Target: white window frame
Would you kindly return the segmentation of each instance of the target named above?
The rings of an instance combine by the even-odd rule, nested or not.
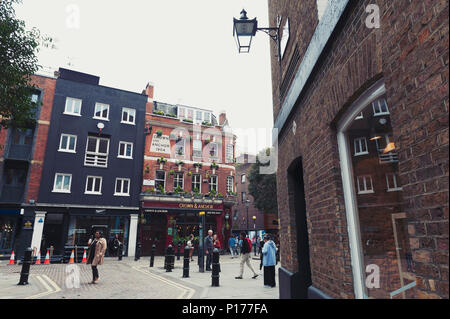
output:
[[[233,163],[233,162],[234,144],[227,144],[225,149],[226,153],[226,163]]]
[[[87,166],[98,167],[107,168],[108,164],[109,150],[110,144],[110,140],[107,138],[96,137],[92,136],[88,136],[86,144],[85,156],[84,165]],[[88,148],[89,138],[92,138],[97,140],[96,148],[95,152],[88,151]],[[100,144],[100,140],[106,140],[108,141],[107,148],[107,152],[105,153],[100,153],[98,152]],[[95,162],[98,164],[88,164],[86,161],[88,155],[95,156]],[[98,165],[99,156],[106,156],[106,161],[105,165]]]
[[[174,189],[179,186],[184,190],[184,174],[179,172],[175,172],[173,178],[173,187]],[[180,185],[174,186],[179,183],[181,180],[181,187]],[[181,176],[181,179],[178,177]]]
[[[93,119],[95,119],[109,121],[109,117],[110,105],[108,104],[96,102],[95,106],[94,107],[94,114]],[[98,106],[101,107],[105,107],[106,105],[107,113],[106,118],[101,116],[96,116]],[[104,109],[102,109],[101,111],[101,115],[103,113]]]
[[[76,153],[77,137],[77,135],[68,134],[62,133],[60,137],[60,140],[58,152]],[[68,148],[68,147],[70,144],[70,138],[75,138],[74,147],[74,149],[73,150]],[[62,148],[62,143],[64,135],[67,139],[66,148]]]
[[[394,173],[388,173],[386,174],[387,192],[402,191],[402,187],[398,185],[397,179],[398,175]],[[392,176],[392,180],[394,184],[392,188],[389,182],[389,176]]]
[[[70,97],[66,97],[65,108],[63,114],[75,116],[81,116],[82,102],[82,100],[80,99]],[[79,100],[79,113],[73,112],[74,108],[74,103],[78,102]],[[70,111],[68,110],[69,102],[71,102],[71,106],[70,104],[72,110]]]
[[[192,191],[194,191],[194,184],[198,184],[199,185],[198,190],[199,188],[199,193],[201,193],[202,181],[202,175],[200,174],[193,174],[192,177],[192,184],[191,182]],[[198,177],[198,183],[195,179],[195,177]]]
[[[209,157],[214,158],[214,159],[218,158],[219,154],[219,146],[217,142],[215,142],[215,137],[213,137],[213,142],[210,142],[209,145],[210,145],[209,150]],[[214,155],[211,155],[211,151],[214,150],[215,150]]]
[[[349,143],[347,130],[351,125],[355,117],[369,105],[369,103],[382,96],[386,91],[382,78],[370,88],[353,103],[347,110],[337,125],[337,137],[343,189],[345,206],[346,217],[349,240],[354,292],[356,299],[362,299],[367,298],[367,288],[365,285],[365,278],[364,257],[361,245],[361,236],[356,194],[354,184],[351,149]]]
[[[368,146],[366,137],[362,137],[358,138],[355,138],[354,141],[354,156],[358,156],[365,155],[369,154],[368,150]],[[363,146],[362,142],[364,142],[365,147],[366,151],[362,151],[363,147],[361,146]]]
[[[373,181],[371,175],[361,175],[357,177],[358,194],[369,194],[374,193],[373,185]],[[364,185],[364,189],[361,189],[360,185],[362,184]],[[370,182],[370,188],[369,185],[369,180]]]
[[[355,117],[355,120],[359,120],[364,118],[363,113],[362,111],[358,116]]]
[[[175,139],[174,151],[175,153],[175,157],[184,157],[186,153],[186,138],[182,137],[180,137],[183,142],[181,146],[181,141],[177,142]],[[182,154],[178,154],[178,150],[181,149],[182,149]]]
[[[120,141],[119,143],[118,152],[118,158],[127,159],[133,159],[133,143],[131,142]],[[126,155],[127,145],[131,145],[131,152],[130,156],[128,156]],[[125,153],[124,155],[120,154],[120,148],[122,144],[125,145],[124,149]]]
[[[179,107],[178,110],[178,118],[181,120],[185,119],[186,117],[187,119],[187,115],[186,108],[182,107]],[[183,111],[183,115],[181,115],[181,111]]]
[[[159,172],[164,172],[163,187],[164,191],[165,190],[166,182],[166,171],[162,170],[156,170],[155,174],[155,189],[157,189],[157,181],[161,181],[161,179],[157,179],[157,175],[156,173]]]
[[[387,103],[385,98],[381,98],[372,102],[372,104],[373,112],[374,116],[378,116],[389,115],[390,113],[388,108]],[[383,103],[386,108],[386,111],[382,111],[381,107],[381,103]],[[375,105],[376,102],[376,107]]]
[[[203,144],[203,142],[199,139],[194,139],[193,142],[193,157],[198,158],[202,158]],[[198,145],[199,147],[196,147],[196,143]]]
[[[102,195],[102,177],[100,176],[93,176],[89,175],[86,177],[85,194],[94,195]],[[93,180],[92,186],[94,190],[88,190],[88,181],[91,177]],[[98,181],[99,179],[99,191],[97,192],[95,191],[96,181]]]
[[[227,176],[226,185],[227,192],[234,192],[234,177],[232,176]],[[230,180],[231,182],[231,183],[229,182]],[[231,190],[230,188],[231,186]]]
[[[60,173],[55,173],[53,189],[52,192],[59,193],[71,193],[71,186],[72,178],[72,174]],[[56,188],[56,183],[58,175],[63,177],[61,186],[64,186],[64,179],[65,177],[69,177],[70,178],[69,185],[69,190],[59,189]]]
[[[131,180],[128,178],[116,178],[114,190],[114,196],[130,196],[130,194]],[[123,181],[128,181],[128,193],[124,193],[123,191],[123,187],[124,185]],[[117,185],[118,181],[121,181],[121,192],[118,193],[117,190]]]
[[[135,125],[136,119],[136,109],[123,107],[122,110],[121,119],[121,123],[126,124]],[[129,121],[130,115],[129,111],[132,111],[133,113],[133,122]],[[127,114],[127,120],[125,121],[123,120],[123,116],[125,112],[129,112]]]
[[[209,179],[209,185],[210,191],[214,188],[210,187],[213,185],[215,186],[214,189],[217,194],[218,192],[218,176],[216,175],[211,175]],[[212,183],[213,179],[214,177],[215,179],[215,183]]]
[[[246,182],[246,174],[241,174],[241,184],[245,184]]]

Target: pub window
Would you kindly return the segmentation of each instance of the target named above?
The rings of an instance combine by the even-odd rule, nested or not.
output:
[[[216,192],[218,192],[218,188],[217,179],[218,177],[216,175],[212,175],[211,177],[210,175],[209,184],[209,190],[210,192],[214,190]]]
[[[184,178],[183,173],[175,173],[174,178],[174,183],[173,185],[174,189],[178,187],[181,187],[179,188],[184,189],[184,184],[183,182]]]
[[[196,140],[193,140],[193,157],[196,157],[201,158],[202,156],[202,141],[198,139],[194,139]]]
[[[155,189],[161,189],[159,188],[165,189],[165,171],[158,170],[156,171],[155,180]]]
[[[193,192],[197,192],[201,193],[201,175],[199,174],[196,174],[192,175],[192,190]]]
[[[234,191],[233,186],[233,182],[234,178],[232,176],[228,176],[227,179],[227,185],[226,183],[227,188],[227,192],[229,193]]]

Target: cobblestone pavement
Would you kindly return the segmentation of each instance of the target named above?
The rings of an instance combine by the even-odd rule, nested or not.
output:
[[[263,288],[263,278],[259,268],[259,261],[253,260],[252,264],[256,272],[261,274],[257,279],[251,279],[251,271],[245,266],[244,279],[240,280],[233,279],[239,273],[239,258],[232,259],[228,256],[222,256],[221,261],[220,287],[211,287],[211,272],[199,273],[197,259],[190,263],[190,278],[182,278],[183,268],[183,257],[175,261],[175,267],[172,272],[165,272],[164,267],[164,257],[156,257],[154,267],[149,268],[149,257],[144,257],[137,261],[132,258],[125,258],[121,261],[111,258],[106,258],[104,264],[98,267],[100,278],[98,284],[88,284],[92,279],[91,265],[79,264],[32,265],[30,271],[29,286],[17,286],[20,276],[21,265],[8,265],[4,262],[0,262],[0,294],[0,298],[67,299],[192,299],[214,298],[221,299],[225,298],[256,299],[270,299],[279,298],[278,288]],[[79,272],[79,286],[77,289],[76,281],[69,280]]]

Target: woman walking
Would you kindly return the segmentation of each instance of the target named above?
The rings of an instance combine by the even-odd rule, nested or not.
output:
[[[88,243],[89,247],[89,250],[87,264],[91,264],[93,276],[92,284],[94,284],[99,280],[99,276],[97,266],[102,265],[104,261],[104,257],[107,247],[106,239],[102,238],[101,232],[96,231],[94,239],[90,239]]]
[[[276,247],[274,242],[270,238],[267,233],[264,237],[264,245],[262,251],[263,256],[264,276],[264,287],[275,287],[275,276],[276,254]]]

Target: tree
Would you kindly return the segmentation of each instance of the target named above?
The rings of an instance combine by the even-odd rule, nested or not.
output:
[[[259,157],[257,155],[256,159],[256,163],[252,164],[250,171],[248,176],[249,184],[248,190],[250,195],[254,198],[254,206],[259,210],[264,213],[277,213],[277,201],[276,174],[260,174],[260,167],[270,165],[268,164],[263,164],[259,161]],[[265,150],[267,156],[270,155],[270,149]]]
[[[37,60],[37,55],[40,45],[48,47],[52,41],[51,38],[41,36],[40,32],[35,28],[29,31],[25,30],[25,22],[16,18],[13,3],[22,3],[22,0],[0,0],[0,127],[24,127],[28,121],[32,119],[35,111],[37,107],[37,103],[31,101],[31,93],[30,89],[35,86],[30,85],[31,76],[38,71],[40,67]]]

